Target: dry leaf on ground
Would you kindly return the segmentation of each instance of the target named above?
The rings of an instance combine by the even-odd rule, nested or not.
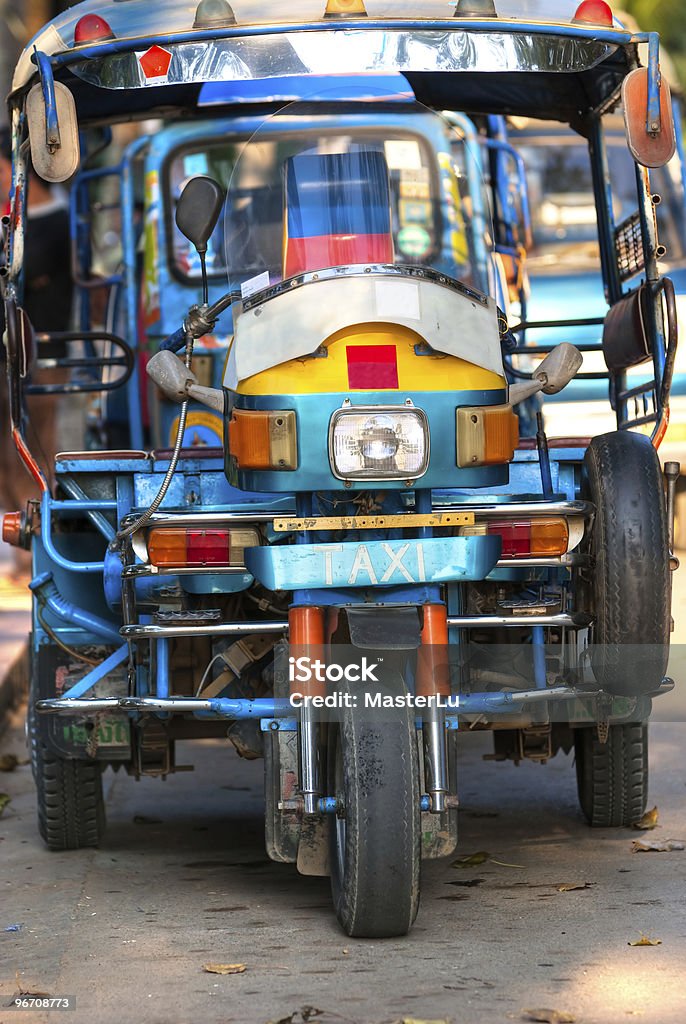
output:
[[[0,815],[1,817],[5,807],[12,801],[9,795],[5,793],[0,793]]]
[[[16,754],[5,754],[0,757],[0,772],[13,772],[17,767],[25,765],[29,763],[28,759],[20,759]]]
[[[491,863],[501,866],[512,868],[524,868],[524,865],[506,862],[503,862],[499,860],[492,858]]]
[[[543,1022],[543,1024],[574,1024],[576,1017],[569,1013],[555,1009],[547,1008],[536,1008],[532,1009],[523,1009],[521,1015],[524,1020],[539,1022]]]
[[[437,1019],[421,1019],[413,1017],[406,1017],[400,1019],[392,1024],[451,1024],[446,1018]]]
[[[463,868],[475,866],[482,864],[490,859],[490,854],[485,851],[479,851],[470,855],[459,857],[451,863],[451,867],[456,868]]]
[[[558,892],[562,893],[580,890],[586,890],[591,888],[597,883],[589,882],[581,882],[579,883],[565,883],[561,884],[556,887]]]
[[[203,969],[205,972],[222,975],[240,974],[245,972],[247,968],[245,964],[230,964],[208,963],[203,965]]]
[[[634,823],[632,827],[639,830],[649,830],[653,829],[657,826],[659,814],[657,805],[653,808],[645,812],[639,821]]]
[[[668,852],[682,850],[686,849],[686,842],[674,839],[666,839],[662,840],[632,840],[632,852]]]
[[[642,933],[638,940],[630,941],[629,940],[628,945],[635,947],[640,946],[656,946],[662,944],[662,941],[659,939],[652,939]]]

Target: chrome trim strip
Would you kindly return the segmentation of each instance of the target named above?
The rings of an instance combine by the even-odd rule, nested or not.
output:
[[[288,630],[288,620],[277,621],[261,621],[211,624],[193,626],[181,623],[177,626],[142,625],[136,624],[123,626],[120,630],[120,634],[124,639],[133,640],[155,638],[173,638],[189,636],[239,636],[251,634],[286,634]]]
[[[467,628],[490,628],[524,626],[547,626],[551,627],[580,629],[589,626],[592,620],[590,616],[561,613],[546,615],[476,615],[448,616],[447,621],[448,626]]]
[[[460,293],[485,307],[488,307],[488,298],[483,294],[446,275],[427,267],[403,264],[356,264],[325,269],[294,276],[256,293],[243,301],[243,311],[248,311],[281,294],[302,286],[320,281],[350,277],[374,275],[415,278],[442,285]]]
[[[544,516],[581,516],[588,519],[595,513],[595,507],[591,502],[579,500],[553,500],[551,501],[539,501],[508,503],[491,503],[487,504],[457,503],[446,505],[435,505],[431,511],[439,513],[463,511],[472,512],[478,518],[507,518],[517,516],[539,517]]]

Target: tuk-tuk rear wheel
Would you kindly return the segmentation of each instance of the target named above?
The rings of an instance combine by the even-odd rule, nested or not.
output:
[[[372,938],[406,935],[415,920],[419,904],[420,842],[419,775],[415,720],[411,708],[403,707],[369,713],[359,708],[346,708],[341,711],[341,720],[330,725],[328,744],[328,770],[329,792],[338,798],[341,810],[332,823],[330,856],[332,895],[339,922],[349,936]],[[402,677],[390,683],[384,679],[384,689],[403,694],[407,693]]]
[[[50,851],[61,851],[99,846],[106,828],[102,783],[102,766],[96,762],[67,759],[53,756],[38,739],[34,749],[39,833]]]
[[[606,743],[600,743],[595,726],[575,729],[575,750],[577,783],[580,806],[590,826],[603,828],[629,826],[640,820],[646,808],[648,789],[648,728],[644,723],[610,725]]]

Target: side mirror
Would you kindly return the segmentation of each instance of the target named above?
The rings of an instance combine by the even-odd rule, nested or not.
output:
[[[55,106],[59,128],[59,144],[49,146],[47,141],[46,114],[45,102],[41,85],[37,84],[30,91],[26,100],[26,112],[31,148],[31,159],[34,170],[43,180],[53,183],[66,181],[76,173],[80,162],[79,128],[75,103],[72,93],[63,83],[54,82]]]
[[[509,389],[509,398],[510,404],[514,405],[541,391],[546,394],[555,394],[561,391],[573,378],[581,367],[583,360],[583,356],[575,346],[569,343],[561,343],[548,353],[533,373],[531,380],[524,383],[511,385]]]
[[[622,86],[622,100],[624,111],[625,128],[628,147],[635,161],[643,167],[663,167],[674,155],[676,148],[676,141],[671,96],[669,86],[664,76],[660,76],[659,95],[659,108],[652,121],[649,106],[649,68],[637,68],[624,79]]]
[[[198,384],[196,376],[177,355],[167,349],[158,352],[151,358],[146,367],[147,374],[169,400],[179,403],[191,398],[218,412],[224,412],[224,392],[220,389],[206,387]]]
[[[204,176],[190,178],[178,200],[175,217],[177,226],[182,233],[193,245],[199,254],[206,254],[208,242],[216,226],[224,200],[224,192],[220,185],[212,178]]]
[[[560,392],[573,378],[581,367],[583,360],[583,356],[575,346],[569,343],[560,343],[541,362],[533,374],[533,379],[541,383],[541,390],[546,394],[555,394]]]

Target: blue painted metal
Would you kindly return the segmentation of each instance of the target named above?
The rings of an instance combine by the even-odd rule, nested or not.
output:
[[[545,629],[541,626],[533,626],[532,631],[533,657],[535,686],[539,689],[545,689],[547,685],[545,653]]]
[[[245,553],[247,567],[262,584],[272,590],[286,590],[306,588],[390,586],[402,580],[407,583],[444,582],[452,580],[482,580],[494,567],[500,555],[501,540],[495,536],[429,538],[421,540],[348,542],[249,548]]]
[[[137,297],[139,293],[137,275],[138,262],[137,255],[137,238],[135,233],[137,196],[135,178],[133,172],[133,163],[138,154],[148,145],[147,137],[142,137],[130,144],[125,153],[122,162],[121,201],[122,199],[122,223],[121,227],[126,287],[125,291],[127,336],[130,344],[138,348],[139,334]],[[144,440],[141,404],[141,382],[138,364],[126,385],[130,443],[134,449],[142,448]]]
[[[648,44],[649,48],[648,61],[648,90],[646,120],[646,133],[653,134],[661,130],[660,91],[660,83],[661,77],[659,63],[659,34],[655,32],[650,32]]]
[[[684,139],[682,119],[681,100],[677,97],[672,98],[673,117],[677,151],[680,166],[682,190],[684,195],[686,195],[686,170],[684,146]],[[682,238],[684,234],[683,224],[681,230]]]
[[[128,644],[123,644],[99,664],[90,671],[68,690],[61,694],[61,698],[78,698],[83,696],[95,685],[111,671],[122,663],[128,657],[129,651]]]
[[[338,800],[334,797],[321,797],[318,802],[319,809],[321,813],[335,813],[338,809]]]
[[[36,596],[39,602],[44,602],[55,615],[76,627],[103,638],[109,642],[119,644],[121,639],[118,629],[111,623],[80,608],[71,602],[64,599],[58,590],[51,572],[47,572],[35,577],[28,586]]]
[[[210,706],[209,712],[197,712],[197,717],[216,716],[237,720],[252,719],[273,718],[280,715],[286,716],[294,710],[288,699],[282,698],[235,699],[227,698],[211,698],[208,702]]]
[[[63,556],[55,547],[52,536],[51,517],[54,502],[47,490],[41,497],[41,539],[46,552],[54,565],[79,573],[101,573],[104,568],[104,561],[92,562],[80,562]],[[56,502],[57,506],[67,506],[67,510],[75,510],[81,502]],[[103,502],[92,502],[92,507],[99,510],[103,508]]]
[[[334,476],[329,463],[328,440],[330,418],[351,395],[342,393],[264,396],[237,395],[236,407],[243,409],[293,409],[296,413],[296,427],[298,434],[298,468],[293,471],[239,471],[234,482],[243,488],[276,492],[290,490],[313,492],[324,490],[345,491],[343,482]],[[354,392],[351,406],[384,405],[390,403],[401,407],[408,397],[415,406],[425,412],[429,423],[430,436],[433,441],[429,468],[417,485],[424,489],[444,487],[482,487],[507,484],[508,465],[461,468],[457,466],[455,418],[456,407],[463,406],[501,404],[506,401],[505,388],[454,392],[394,392],[382,391]],[[396,480],[373,481],[374,491],[397,491],[404,482]],[[361,480],[357,486],[367,488],[368,484]]]
[[[488,278],[488,268],[490,264],[490,255],[482,241],[490,230],[490,214],[485,205],[485,195],[483,185],[485,179],[480,139],[473,122],[466,115],[456,112],[450,112],[447,116],[450,122],[459,128],[466,141],[467,179],[470,198],[472,207],[473,237],[477,243],[476,252],[481,271]]]
[[[170,692],[169,677],[170,667],[169,652],[169,641],[165,638],[158,638],[155,643],[156,661],[156,679],[155,696],[159,698],[167,698]]]
[[[44,53],[34,48],[34,58],[37,64],[40,77],[45,108],[46,126],[46,145],[51,153],[61,146],[61,140],[55,93],[54,79],[52,65],[49,57]]]
[[[382,607],[391,605],[396,606],[406,605],[415,607],[430,603],[441,603],[440,585],[408,585],[399,587],[389,586],[382,589],[372,586],[365,588],[346,589],[330,588],[325,589],[309,588],[296,589],[293,593],[292,606],[324,606],[335,607],[358,606],[367,604]]]

